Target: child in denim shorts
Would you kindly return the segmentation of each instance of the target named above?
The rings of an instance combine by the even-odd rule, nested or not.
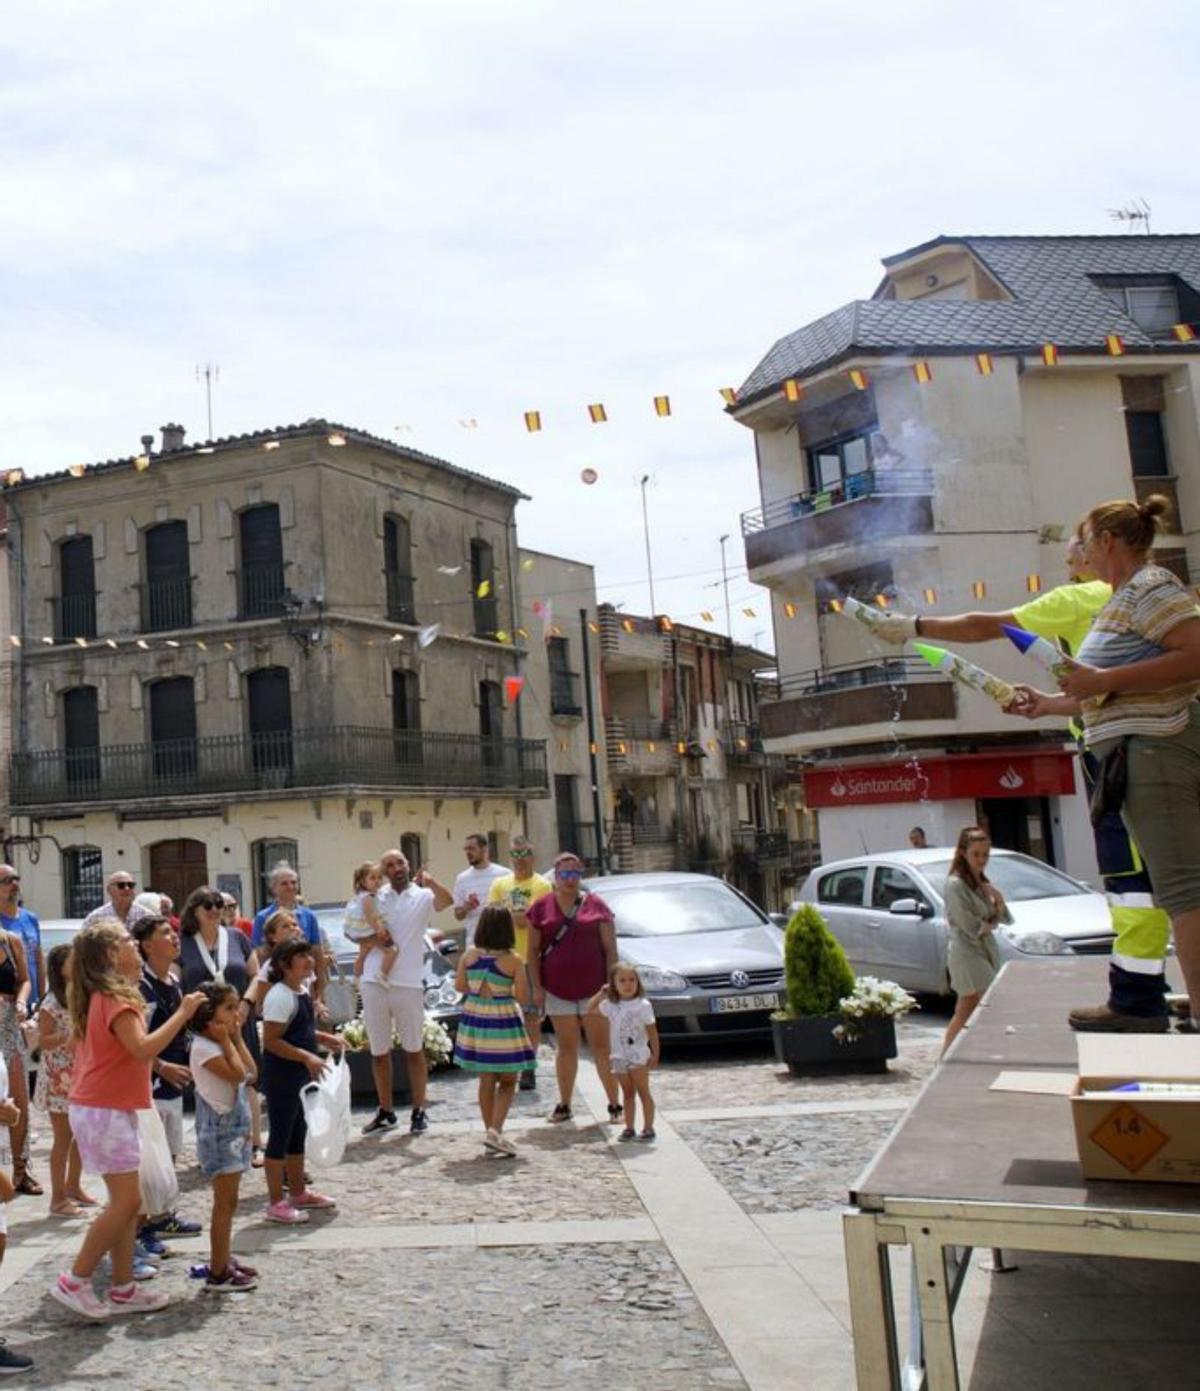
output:
[[[231,1232],[241,1178],[251,1161],[250,1115],[246,1089],[255,1079],[257,1069],[241,1034],[238,991],[224,982],[210,982],[199,987],[204,999],[192,1021],[193,1034],[189,1062],[195,1086],[197,1156],[203,1173],[213,1184],[210,1257],[205,1290],[216,1293],[244,1292],[257,1287],[257,1271],[239,1262],[230,1252]]]

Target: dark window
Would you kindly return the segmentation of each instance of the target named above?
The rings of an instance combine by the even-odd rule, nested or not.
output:
[[[94,638],[96,634],[96,599],[92,536],[76,536],[63,542],[59,549],[60,593],[57,602],[56,626],[55,636],[57,641],[68,641],[78,638]]]
[[[873,430],[873,425],[871,430],[845,435],[808,448],[809,485],[813,492],[819,493],[842,488],[846,479],[869,470],[872,462],[868,439]]]
[[[830,612],[830,602],[850,596],[868,604],[875,602],[878,595],[894,597],[896,593],[891,562],[880,562],[849,571],[818,578],[814,581],[818,602],[819,613],[826,614]]]
[[[493,547],[487,542],[477,538],[470,542],[470,567],[473,604],[474,631],[476,636],[494,637],[498,629],[498,607],[496,598]],[[486,585],[486,592],[481,596],[480,591]]]
[[[862,906],[866,880],[866,868],[862,866],[833,871],[819,880],[817,896],[819,902],[847,906]]]
[[[573,775],[561,775],[555,774],[554,781],[557,841],[556,849],[561,852],[568,850],[583,854],[583,847],[576,844],[578,836],[576,805],[576,788],[577,778]]]
[[[914,899],[921,903],[927,903],[925,896],[917,886],[915,881],[903,870],[890,866],[876,866],[872,887],[871,902],[872,907],[884,910],[890,909],[892,904],[902,899]]]
[[[282,543],[279,510],[277,504],[264,504],[244,510],[239,516],[240,554],[239,617],[249,619],[278,616],[282,611],[282,602],[285,588]]]
[[[275,782],[285,781],[292,768],[293,746],[289,673],[286,667],[274,667],[252,671],[247,676],[248,715],[253,767],[257,775],[269,775],[269,780]]]
[[[63,695],[63,742],[66,778],[73,791],[96,786],[100,783],[100,739],[97,688],[89,686],[81,686],[65,691]]]
[[[397,764],[402,767],[420,765],[422,758],[420,694],[418,672],[396,668],[393,672],[392,691],[392,718],[394,751]]]
[[[62,855],[64,890],[64,916],[71,918],[84,917],[104,901],[102,854],[99,847],[85,845],[66,848]]]
[[[189,550],[186,523],[182,521],[167,521],[149,528],[145,534],[145,584],[143,593],[142,626],[144,631],[158,631],[190,627],[192,623],[192,603]]]
[[[390,515],[384,518],[384,567],[386,591],[387,617],[390,621],[407,624],[416,624],[413,573],[412,569],[410,524],[406,518]]]
[[[578,688],[578,674],[570,670],[568,638],[551,636],[548,640],[547,647],[551,689],[551,710],[553,714],[570,715],[579,715],[581,711]]]
[[[1173,277],[1144,276],[1127,278],[1095,277],[1105,294],[1131,318],[1152,338],[1170,338],[1174,325],[1181,321],[1179,285]]]
[[[1171,475],[1161,412],[1126,410],[1125,417],[1133,477],[1165,477]]]
[[[409,863],[410,872],[414,874],[421,868],[423,862],[421,840],[419,834],[410,832],[402,834],[400,840],[400,850]]]
[[[482,761],[485,769],[501,767],[502,759],[503,712],[501,689],[497,682],[484,681],[479,683],[479,699],[480,733],[482,741]]]
[[[296,841],[288,839],[265,839],[254,842],[251,847],[254,878],[255,900],[255,911],[260,910],[273,900],[267,879],[276,864],[285,863],[295,868],[299,865],[298,846]]]
[[[150,731],[154,777],[159,779],[172,780],[194,779],[197,769],[196,718],[193,681],[189,676],[161,680],[150,685]]]

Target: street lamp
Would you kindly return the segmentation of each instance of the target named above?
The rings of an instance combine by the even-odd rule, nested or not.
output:
[[[718,538],[721,549],[721,565],[727,628],[727,635],[732,641],[731,613],[729,597],[728,580],[726,561],[726,544],[730,538],[728,533]]]
[[[644,474],[640,481],[646,557],[649,587],[650,610],[651,616],[655,616],[657,612],[655,604],[650,539],[649,534],[646,488],[651,476]]]

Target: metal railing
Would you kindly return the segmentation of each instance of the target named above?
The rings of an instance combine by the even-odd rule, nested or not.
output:
[[[763,748],[758,723],[743,721],[729,721],[725,727],[725,741],[727,755],[733,759],[746,759],[763,754]]]
[[[56,643],[70,642],[77,638],[91,639],[97,636],[96,609],[96,595],[93,591],[55,597],[52,601],[54,638]]]
[[[636,845],[653,845],[672,844],[677,840],[677,832],[674,826],[670,825],[650,824],[640,824],[635,822],[630,825],[632,842]]]
[[[277,617],[283,613],[283,599],[286,586],[282,561],[246,565],[238,572],[239,618],[243,620]]]
[[[786,863],[789,859],[789,841],[786,831],[759,831],[755,836],[754,852],[757,860],[761,863]]]
[[[675,739],[675,727],[674,722],[646,718],[628,719],[618,716],[611,716],[606,719],[606,733],[610,740],[658,741],[669,742]]]
[[[548,784],[545,741],[335,725],[331,728],[203,737],[65,751],[49,750],[15,754],[10,761],[10,799],[14,806],[269,790],[273,788],[316,788],[347,785],[378,788],[465,788],[545,790]]]
[[[932,495],[934,489],[933,474],[931,469],[880,468],[847,475],[831,487],[797,493],[743,513],[741,517],[741,528],[743,536],[789,523],[802,517],[874,496],[879,497],[903,495]]]
[[[579,673],[562,670],[550,670],[551,693],[551,714],[577,716],[582,714],[578,685]]]
[[[874,662],[832,666],[799,673],[785,677],[780,682],[781,699],[787,699],[871,686],[906,684],[910,682],[930,679],[945,681],[946,677],[918,656],[902,655]]]
[[[411,625],[416,623],[414,580],[412,575],[392,570],[385,570],[386,596],[386,616],[388,621]]]
[[[193,622],[192,593],[193,582],[191,577],[173,577],[149,581],[139,586],[141,599],[141,631],[148,632],[190,628]]]

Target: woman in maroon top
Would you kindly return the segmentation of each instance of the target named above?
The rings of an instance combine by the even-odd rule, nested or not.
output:
[[[603,1015],[587,1014],[589,1000],[605,984],[617,959],[615,926],[612,911],[599,895],[581,890],[582,864],[577,856],[566,851],[554,859],[554,891],[532,903],[527,912],[532,935],[528,951],[534,1009],[550,1014],[554,1030],[557,1079],[560,1099],[549,1119],[554,1124],[571,1119],[571,1102],[577,1073],[581,1031],[586,1037],[608,1099],[609,1121],[620,1120],[622,1109],[609,1063],[608,1027]]]

